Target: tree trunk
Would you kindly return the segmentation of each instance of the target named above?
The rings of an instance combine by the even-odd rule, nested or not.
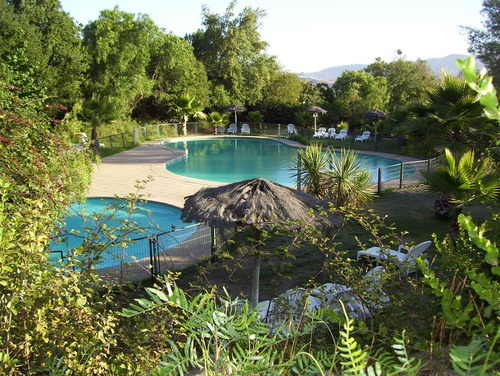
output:
[[[185,115],[183,118],[183,135],[186,136],[187,134],[187,118]]]
[[[460,207],[461,208],[456,208],[453,214],[452,221],[451,223],[449,232],[451,236],[456,238],[457,237],[459,236],[459,228],[458,217],[462,212],[462,208]]]

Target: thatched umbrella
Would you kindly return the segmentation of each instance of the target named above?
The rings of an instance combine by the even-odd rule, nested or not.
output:
[[[255,228],[258,241],[261,229],[272,229],[277,224],[287,225],[292,221],[301,221],[310,223],[323,228],[340,227],[341,221],[337,218],[321,216],[317,208],[326,209],[328,204],[308,194],[264,179],[256,178],[213,188],[204,188],[186,199],[181,218],[185,222],[195,221],[204,222],[211,226],[219,228],[228,228],[239,223],[251,225]],[[255,251],[254,259],[251,302],[253,306],[257,305],[259,290],[260,258],[260,251]],[[311,209],[315,215],[311,217]]]
[[[233,112],[234,110],[235,116],[235,122],[237,126],[237,112],[243,112],[247,110],[244,106],[233,104],[225,109],[224,111],[229,112]]]
[[[377,144],[378,139],[377,134],[378,121],[381,120],[385,119],[389,116],[386,113],[377,109],[373,109],[373,110],[366,113],[365,116],[370,122],[375,122],[375,146],[376,150],[378,149]]]

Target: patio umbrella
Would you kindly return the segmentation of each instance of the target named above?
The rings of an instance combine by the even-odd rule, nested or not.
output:
[[[233,112],[234,110],[235,116],[235,122],[237,125],[237,112],[243,112],[247,110],[244,106],[236,105],[232,105],[228,107],[223,111],[229,112]]]
[[[370,122],[376,122],[375,125],[375,146],[376,150],[378,149],[377,138],[377,133],[378,121],[382,119],[386,119],[388,116],[386,113],[377,109],[373,109],[373,110],[366,113],[365,116]]]
[[[373,110],[366,113],[365,116],[368,120],[373,121],[381,120],[382,119],[386,119],[388,115],[384,112],[376,109],[373,109]]]
[[[204,188],[193,195],[186,198],[181,217],[184,222],[199,221],[218,228],[227,228],[240,223],[254,226],[258,240],[261,230],[274,228],[276,224],[288,225],[292,221],[302,221],[310,223],[322,228],[340,227],[341,221],[338,217],[330,216],[329,218],[319,215],[313,217],[309,214],[312,208],[314,214],[319,214],[317,206],[326,209],[329,204],[325,201],[321,201],[310,195],[265,179],[255,178],[214,188]],[[257,304],[259,291],[260,253],[258,249],[254,254],[254,259],[251,302],[253,307]]]
[[[327,112],[327,111],[320,107],[315,105],[306,109],[306,111],[312,112],[313,113],[314,121],[314,130],[316,133],[316,119],[318,115],[318,113],[322,113],[323,114]]]

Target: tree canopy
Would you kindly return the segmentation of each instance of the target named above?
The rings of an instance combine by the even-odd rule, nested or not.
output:
[[[194,49],[195,56],[202,62],[205,67],[215,95],[212,99],[212,107],[222,108],[233,103],[241,103],[247,105],[253,105],[263,98],[262,90],[268,84],[272,72],[280,68],[274,58],[264,53],[268,43],[262,41],[259,33],[260,19],[265,16],[265,12],[259,8],[255,9],[247,7],[237,15],[233,12],[237,1],[232,1],[222,15],[211,13],[207,5],[203,7],[203,28],[188,36]]]
[[[469,46],[469,52],[476,55],[487,67],[490,75],[494,78],[497,83],[500,79],[500,0],[484,0],[482,13],[486,18],[483,23],[484,30],[470,27],[463,27],[468,32]]]

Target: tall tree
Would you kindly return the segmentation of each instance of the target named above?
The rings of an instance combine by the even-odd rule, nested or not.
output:
[[[389,97],[386,109],[389,113],[397,107],[404,107],[412,102],[422,100],[425,89],[438,87],[439,83],[437,76],[433,73],[426,61],[418,59],[417,61],[407,61],[403,56],[389,63],[383,61],[379,58],[364,70],[376,77],[385,77],[387,81],[387,86]]]
[[[222,107],[227,104],[219,101],[227,101],[249,105],[253,105],[262,98],[262,90],[269,81],[271,72],[278,68],[274,58],[269,56],[264,52],[268,44],[261,40],[259,32],[260,20],[265,14],[261,9],[252,9],[247,7],[237,15],[233,14],[237,1],[232,1],[223,15],[212,14],[207,6],[203,7],[203,28],[188,36],[194,48],[195,56],[204,64],[215,95],[212,101],[212,107]]]
[[[81,46],[80,29],[69,15],[62,10],[59,0],[14,0],[0,2],[0,60],[10,60],[12,55],[20,55],[20,49],[27,64],[14,65],[13,69],[19,74],[31,70],[31,74],[39,87],[45,87],[45,95],[52,98],[52,101],[71,107],[80,97],[80,87],[86,67],[86,57]]]
[[[185,93],[195,96],[200,103],[206,107],[209,103],[209,89],[206,71],[202,63],[195,58],[192,47],[188,41],[171,34],[160,32],[151,42],[151,60],[147,70],[148,77],[152,77],[154,84],[151,95],[140,102],[134,112],[134,116],[145,117],[159,119],[166,119],[172,102]]]
[[[112,104],[115,109],[117,116],[128,116],[140,100],[151,93],[153,86],[153,80],[147,75],[147,69],[150,62],[151,43],[158,34],[158,28],[147,15],[137,15],[121,11],[116,7],[112,10],[103,10],[98,19],[86,25],[83,31],[83,44],[87,48],[90,58],[89,78],[86,82],[85,89],[85,94],[88,99],[94,96],[98,97]]]
[[[475,54],[487,67],[490,75],[494,77],[494,81],[500,81],[500,0],[483,0],[483,8],[481,12],[486,18],[483,22],[484,30],[482,30],[470,27],[463,27],[468,33],[469,45],[469,52]]]
[[[346,120],[350,124],[359,124],[363,121],[365,113],[375,108],[385,110],[388,99],[387,81],[385,77],[375,77],[365,72],[345,71],[337,80],[333,86],[335,97],[333,105],[337,108],[340,115],[340,120]]]

